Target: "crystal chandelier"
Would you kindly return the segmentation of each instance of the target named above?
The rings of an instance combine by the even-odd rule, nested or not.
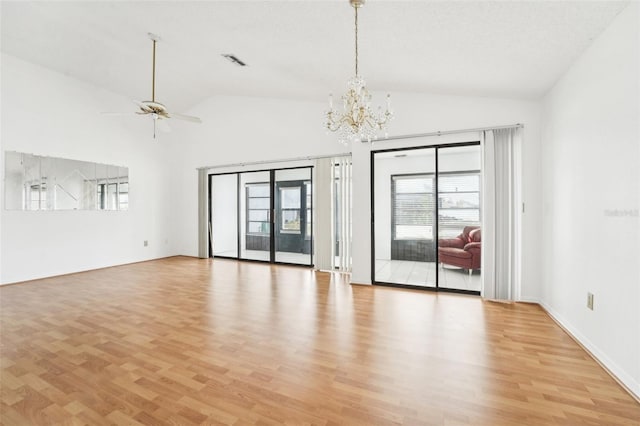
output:
[[[333,96],[329,94],[329,109],[326,114],[326,128],[333,132],[337,132],[339,141],[344,144],[348,142],[376,140],[378,131],[386,130],[386,125],[394,117],[390,105],[390,95],[387,95],[386,109],[383,113],[381,106],[377,112],[371,111],[371,97],[364,80],[359,74],[358,61],[358,9],[364,5],[365,0],[349,0],[355,11],[355,76],[347,82],[347,92],[342,96],[343,106],[343,113],[338,113],[333,106]]]

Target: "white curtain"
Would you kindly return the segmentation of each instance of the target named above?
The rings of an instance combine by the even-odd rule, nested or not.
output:
[[[208,205],[208,173],[206,169],[199,169],[198,172],[198,254],[199,258],[209,258],[209,230]]]
[[[520,255],[521,233],[521,160],[522,128],[509,128],[485,131],[482,143],[482,230],[482,296],[488,299],[514,301],[520,299]]]
[[[314,169],[316,174],[314,179],[315,191],[314,208],[315,212],[314,233],[314,240],[315,266],[316,270],[351,272],[352,208],[351,204],[352,194],[352,162],[350,156],[341,157],[318,159]]]
[[[351,157],[340,157],[334,160],[335,165],[332,169],[332,181],[337,183],[333,188],[338,193],[332,197],[337,203],[337,223],[334,223],[332,229],[332,236],[337,236],[337,246],[338,252],[333,251],[332,259],[334,263],[333,267],[343,272],[351,272],[352,262],[351,247],[352,249],[352,161]],[[332,244],[332,248],[336,248],[336,244]]]
[[[332,176],[333,162],[332,158],[316,159],[314,170],[315,174],[314,181],[314,199],[313,203],[314,211],[314,251],[315,259],[314,261],[315,269],[320,270],[328,271],[333,269],[333,263],[332,258],[333,254],[332,245],[334,240],[332,230],[332,211],[333,200],[332,196],[333,192],[332,188],[334,184]]]

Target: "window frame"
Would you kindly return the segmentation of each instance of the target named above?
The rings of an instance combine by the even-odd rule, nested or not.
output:
[[[307,181],[304,181],[303,185],[297,186],[281,186],[278,188],[279,192],[278,196],[280,200],[280,209],[279,207],[280,219],[278,225],[278,229],[279,233],[284,234],[297,235],[301,235],[302,231],[302,225],[303,219],[302,215],[303,205],[303,188]],[[298,190],[299,208],[282,208],[283,192],[289,190]],[[284,213],[289,211],[298,212],[298,229],[284,229],[285,221],[285,215]]]
[[[271,206],[271,193],[270,182],[250,182],[244,184],[245,192],[245,234],[254,236],[269,237],[271,233],[270,229],[271,223],[271,207],[265,208],[250,208],[250,199],[265,199],[269,201],[269,206]],[[250,196],[249,187],[264,186],[268,188],[269,195],[265,196]],[[250,220],[250,211],[266,211],[267,215],[267,219],[263,221],[254,220]],[[256,223],[267,224],[266,228],[266,232],[250,232],[250,223]]]

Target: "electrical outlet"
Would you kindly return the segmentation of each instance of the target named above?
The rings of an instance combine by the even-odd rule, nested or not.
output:
[[[594,296],[593,294],[589,292],[587,296],[587,308],[591,310],[594,310]]]
[[[146,247],[148,246],[148,240],[144,240],[143,244],[145,248]]]

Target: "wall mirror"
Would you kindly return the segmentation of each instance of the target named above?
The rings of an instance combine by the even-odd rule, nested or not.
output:
[[[25,153],[5,151],[5,171],[4,182],[6,210],[128,210],[129,200],[129,173],[126,167],[51,157],[39,156]]]

